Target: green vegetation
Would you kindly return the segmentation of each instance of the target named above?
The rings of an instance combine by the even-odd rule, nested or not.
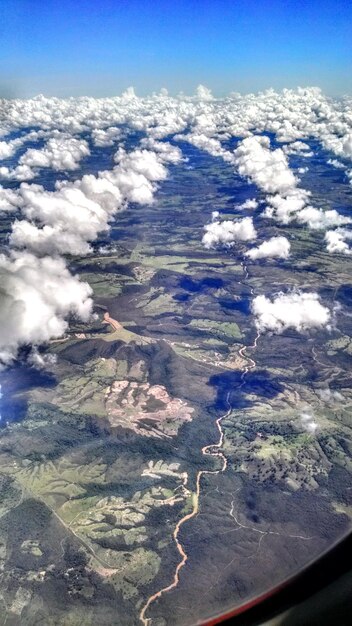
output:
[[[128,284],[132,282],[125,279],[117,274],[105,273],[80,273],[81,280],[88,282],[92,288],[95,297],[103,296],[104,297],[117,297],[122,291],[124,284]]]
[[[231,322],[223,322],[205,319],[193,319],[190,323],[191,326],[202,330],[205,330],[212,334],[220,335],[224,335],[227,337],[235,339],[242,339],[242,334],[239,327],[237,323]]]

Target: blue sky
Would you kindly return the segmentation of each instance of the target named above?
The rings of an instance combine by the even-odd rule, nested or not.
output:
[[[207,84],[218,97],[233,91],[249,92],[272,87],[276,88],[317,85],[330,95],[352,93],[352,3],[346,0],[212,0],[18,0],[0,0],[0,15],[1,56],[0,65],[0,96],[28,97],[39,93],[62,96],[79,95],[109,96],[118,94],[131,84],[141,96],[167,86],[171,94],[183,90],[191,94],[199,83]]]

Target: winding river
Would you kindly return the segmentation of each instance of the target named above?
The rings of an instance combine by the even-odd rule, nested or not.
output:
[[[222,465],[220,469],[216,470],[202,470],[198,471],[196,479],[196,489],[192,496],[193,502],[193,507],[191,512],[187,514],[179,520],[173,532],[173,537],[181,559],[177,565],[172,582],[149,597],[147,601],[143,606],[139,615],[140,620],[144,626],[150,626],[151,620],[146,615],[151,605],[163,595],[175,589],[178,585],[180,572],[188,560],[188,556],[179,538],[179,534],[182,527],[185,523],[193,518],[198,514],[200,506],[200,502],[201,480],[204,475],[209,474],[215,475],[225,472],[227,465],[227,459],[224,454],[220,450],[223,444],[224,438],[221,422],[230,415],[232,408],[229,400],[230,392],[228,392],[226,399],[228,406],[227,412],[216,420],[216,426],[219,432],[219,439],[217,443],[204,446],[202,449],[202,454],[219,457],[222,461]],[[244,384],[246,374],[256,366],[256,362],[251,358],[245,355],[246,350],[256,348],[260,333],[258,332],[252,346],[244,346],[238,351],[239,356],[246,359],[248,363],[242,372],[240,389]],[[188,476],[185,485],[186,487],[188,480]]]

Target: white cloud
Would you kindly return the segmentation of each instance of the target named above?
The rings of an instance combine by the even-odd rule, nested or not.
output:
[[[270,193],[275,193],[286,194],[296,186],[297,180],[289,167],[287,158],[282,149],[270,150],[270,139],[264,136],[252,136],[244,139],[238,146],[234,152],[235,160],[239,173],[250,178],[263,190]]]
[[[107,171],[100,172],[97,176],[89,174],[83,176],[82,179],[78,180],[73,183],[64,183],[56,184],[57,191],[64,194],[66,189],[77,189],[90,201],[96,203],[99,207],[96,211],[100,212],[101,208],[107,214],[114,214],[118,209],[122,207],[124,200],[122,192],[116,183],[113,179],[113,172]]]
[[[257,327],[260,332],[272,332],[278,334],[283,333],[287,328],[292,328],[300,332],[313,328],[319,328],[328,327],[331,319],[330,311],[319,302],[319,297],[317,293],[305,293],[298,291],[286,294],[280,293],[271,300],[263,295],[257,296],[252,303],[252,311],[255,317],[255,322]]]
[[[233,155],[230,151],[223,148],[220,141],[213,137],[209,136],[203,132],[198,132],[194,131],[196,132],[189,133],[183,136],[179,135],[175,138],[181,139],[190,143],[196,147],[207,152],[211,155],[215,157],[221,157],[225,162],[234,163],[234,159]],[[215,131],[211,128],[211,133]],[[199,118],[197,121],[199,127]]]
[[[272,218],[284,224],[290,223],[294,218],[296,213],[304,208],[310,195],[307,191],[300,189],[292,189],[288,195],[284,198],[278,194],[271,196],[267,196],[266,199],[269,205],[264,212],[262,216]]]
[[[29,141],[34,141],[39,138],[45,136],[45,132],[44,134],[43,131],[32,131],[25,134],[20,137],[10,140],[6,141],[0,141],[0,160],[3,160],[11,158],[15,155],[18,149],[25,143]]]
[[[46,369],[53,366],[57,361],[57,355],[48,353],[40,353],[37,347],[33,346],[27,358],[27,362],[33,366],[38,369]]]
[[[65,100],[40,96],[27,100],[16,100],[11,103],[2,122],[3,134],[17,128],[39,127],[46,132],[57,130],[71,134],[115,127],[125,124],[146,131],[150,136],[163,137],[170,133],[182,132],[187,127],[198,135],[201,127],[208,137],[245,137],[253,133],[274,132],[278,141],[294,143],[312,137],[319,140],[338,157],[351,158],[352,121],[350,113],[351,103],[349,99],[339,101],[326,98],[318,88],[309,88],[276,92],[272,89],[256,94],[233,94],[224,100],[216,100],[205,86],[199,86],[196,96],[188,97],[181,95],[174,99],[164,92],[144,98],[138,98],[131,87],[121,97],[93,99],[89,97]]]
[[[0,184],[0,211],[6,212],[10,213],[16,211],[19,203],[19,197],[17,191],[11,190],[13,189],[9,189],[3,188]]]
[[[336,159],[330,159],[326,162],[331,165],[337,169],[345,169],[345,165]]]
[[[318,423],[315,420],[313,416],[308,413],[302,413],[300,417],[302,427],[310,434],[314,435],[315,434],[318,427]]]
[[[158,154],[152,151],[137,149],[131,153],[126,153],[124,149],[120,148],[115,156],[115,160],[119,165],[110,172],[104,174],[107,179],[118,187],[123,195],[129,201],[141,204],[152,204],[154,197],[154,193],[157,188],[155,184],[157,181],[164,180],[167,176],[167,170],[163,163],[163,158],[161,153]]]
[[[20,210],[23,217],[13,223],[10,239],[12,250],[9,256],[0,256],[1,301],[0,363],[6,364],[15,358],[18,348],[24,344],[38,345],[62,334],[67,328],[67,317],[73,313],[83,321],[88,321],[92,309],[91,288],[69,272],[60,254],[86,255],[91,249],[90,244],[99,234],[109,228],[109,223],[115,213],[129,202],[151,203],[159,181],[167,177],[166,163],[177,163],[182,157],[181,151],[176,147],[153,140],[155,150],[137,149],[129,153],[120,149],[116,155],[116,165],[109,171],[101,171],[97,176],[85,175],[82,179],[72,182],[65,181],[57,182],[55,191],[47,191],[42,186],[23,183],[16,192],[0,188],[0,205],[3,210],[11,211]],[[40,365],[39,353],[34,350],[32,361]],[[39,162],[32,160],[32,166],[37,166]]]
[[[307,224],[312,229],[320,229],[329,228],[350,223],[351,219],[340,214],[335,210],[327,210],[317,209],[311,206],[307,206],[296,214],[296,218],[299,222]]]
[[[343,155],[346,157],[351,158],[352,156],[352,133],[348,133],[343,139],[342,147]]]
[[[90,154],[87,142],[84,140],[75,138],[66,133],[62,133],[54,130],[44,147],[39,149],[33,148],[28,149],[20,158],[17,165],[11,168],[4,166],[0,167],[0,178],[21,181],[27,181],[32,179],[36,173],[36,169],[43,168],[51,168],[55,170],[72,170],[77,169],[82,158]],[[0,158],[8,158],[14,155],[16,152],[24,143],[46,137],[49,131],[32,131],[16,139],[5,142],[0,142]]]
[[[167,175],[167,171],[155,152],[144,149],[135,149],[132,153],[128,153],[122,148],[120,148],[115,155],[115,162],[120,164],[121,170],[132,174],[142,174],[149,181],[156,181],[165,179]]]
[[[214,99],[210,89],[201,84],[197,87],[196,91],[197,99],[205,101],[209,101]]]
[[[163,163],[171,163],[175,164],[188,160],[183,158],[181,150],[176,146],[174,146],[167,142],[163,142],[159,141],[152,137],[148,137],[141,140],[141,145],[149,150],[153,151],[157,154],[157,158],[161,159]]]
[[[54,226],[46,225],[39,227],[28,221],[24,220],[20,221],[16,220],[13,225],[10,240],[12,246],[18,248],[25,248],[39,255],[55,255],[60,254],[85,255],[91,252],[91,247],[79,233],[73,232],[58,223]]]
[[[0,255],[0,277],[1,281],[0,310],[0,363],[7,364],[15,357],[19,346],[25,344],[32,344],[36,345],[62,335],[68,326],[65,318],[70,314],[74,314],[82,320],[87,321],[91,315],[92,307],[92,302],[90,298],[92,291],[88,284],[80,282],[78,278],[71,275],[62,259],[47,257],[39,258],[26,252],[20,253],[13,252],[10,257]]]
[[[277,236],[263,242],[259,247],[253,248],[245,253],[245,254],[253,260],[264,258],[280,258],[287,259],[289,255],[290,251],[290,243],[286,237],[281,236]]]
[[[252,218],[248,217],[235,221],[226,220],[222,222],[218,222],[215,215],[215,221],[205,226],[205,233],[202,240],[203,244],[206,248],[211,248],[218,244],[223,244],[229,246],[233,245],[237,241],[249,241],[256,238],[256,232],[254,227]]]
[[[326,129],[323,135],[323,140],[326,147],[334,152],[338,156],[342,158],[351,159],[352,157],[352,131],[348,132],[341,136],[341,131],[345,128],[341,125],[338,129],[338,134],[332,133],[327,132],[331,129]]]
[[[113,126],[105,129],[94,129],[91,134],[94,145],[98,147],[102,147],[113,146],[117,141],[121,139],[122,135],[122,131],[118,128]]]
[[[258,207],[258,203],[254,198],[252,199],[248,199],[237,207],[237,208],[244,209],[255,209]]]
[[[297,187],[298,180],[290,170],[283,149],[270,150],[270,140],[266,137],[251,136],[243,140],[235,151],[235,162],[241,175],[247,175],[263,190],[272,194],[266,197],[268,204],[263,214],[264,217],[273,218],[284,224],[288,224],[294,219],[301,223],[306,224],[313,229],[323,229],[350,223],[351,219],[340,214],[335,210],[326,210],[318,209],[312,206],[306,206],[310,193]],[[307,146],[302,142],[295,142],[289,146],[293,149],[303,153]]]
[[[325,236],[325,240],[327,244],[326,248],[329,253],[337,253],[349,255],[352,253],[352,251],[349,246],[344,239],[352,239],[352,232],[342,229],[338,229],[336,230],[331,230],[326,232]]]
[[[0,167],[0,178],[5,179],[11,180],[26,181],[30,180],[34,178],[35,174],[31,168],[27,165],[19,165],[12,169],[6,166]]]
[[[150,204],[153,200],[157,182],[166,178],[167,172],[164,162],[177,163],[183,157],[179,149],[168,144],[160,144],[154,141],[155,151],[138,149],[130,153],[120,148],[116,155],[117,165],[110,171],[100,172],[97,176],[87,175],[73,183],[65,181],[57,184],[55,191],[45,191],[42,186],[23,184],[15,200],[22,205],[22,214],[26,219],[14,221],[10,238],[11,245],[20,248],[26,248],[38,254],[66,254],[83,255],[92,251],[89,242],[95,241],[100,232],[107,231],[113,215],[129,201],[145,204]]]
[[[22,143],[21,139],[15,139],[7,142],[5,141],[0,141],[0,160],[3,160],[11,158],[16,152],[18,148],[22,145]]]
[[[87,242],[95,240],[98,233],[108,229],[109,214],[99,203],[92,199],[81,190],[72,185],[67,185],[53,192],[49,192],[37,185],[29,185],[23,184],[20,191],[23,204],[22,213],[27,219],[23,221],[16,221],[13,226],[13,231],[9,242],[14,246],[27,247],[33,251],[48,253],[56,253],[60,249],[62,253],[84,254],[88,251]],[[74,251],[72,247],[73,241],[77,241],[77,247]],[[49,248],[52,243],[54,248]]]
[[[62,170],[73,170],[78,169],[81,159],[89,155],[90,151],[87,142],[82,139],[78,139],[67,134],[63,134],[59,132],[55,132],[51,138],[47,142],[44,148],[40,149],[36,149],[30,148],[22,155],[19,161],[19,165],[26,166],[30,168],[51,168],[57,171]]]
[[[137,99],[134,88],[135,87],[131,86],[124,91],[121,97],[125,100],[133,100]]]
[[[309,145],[301,141],[297,141],[290,143],[283,146],[283,152],[287,155],[295,155],[297,154],[304,157],[309,157],[313,156],[313,152],[310,149]]]

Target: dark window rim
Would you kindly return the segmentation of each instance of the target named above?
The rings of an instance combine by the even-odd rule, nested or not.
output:
[[[352,532],[338,540],[320,556],[309,563],[296,573],[265,592],[222,614],[198,623],[202,626],[213,626],[227,623],[236,626],[254,626],[267,621],[309,598],[329,585],[351,570],[352,566],[351,556],[352,552]]]

